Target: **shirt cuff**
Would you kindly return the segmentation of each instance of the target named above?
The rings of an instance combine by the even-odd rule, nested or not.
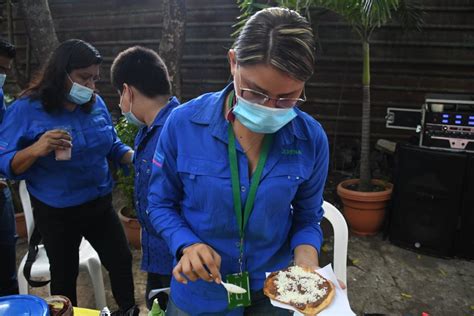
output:
[[[193,244],[200,243],[204,243],[189,229],[182,229],[179,231],[174,233],[171,237],[171,253],[173,253],[177,259],[178,262],[179,260],[182,255],[182,250],[187,247]]]
[[[294,234],[290,242],[291,248],[292,253],[293,253],[296,247],[300,245],[310,245],[314,247],[317,251],[319,255],[322,242],[322,233],[320,228],[319,230],[305,231],[300,231]]]
[[[114,167],[123,169],[125,173],[125,175],[128,175],[130,171],[128,164],[122,164],[121,161],[124,156],[127,152],[132,150],[129,146],[123,145],[114,152],[111,158],[114,164]]]
[[[17,152],[18,151],[13,151],[2,155],[1,159],[2,163],[0,172],[5,178],[13,180],[23,180],[25,177],[25,173],[19,175],[15,175],[11,167],[11,163],[13,159]]]

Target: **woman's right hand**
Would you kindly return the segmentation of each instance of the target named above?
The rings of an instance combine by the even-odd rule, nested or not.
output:
[[[203,243],[196,243],[183,249],[181,258],[173,270],[173,275],[178,282],[186,284],[187,280],[194,281],[201,279],[210,282],[214,281],[217,283],[221,283],[221,276],[219,271],[221,262],[221,258],[219,254],[209,246]]]
[[[71,143],[72,139],[68,132],[63,130],[58,129],[54,129],[46,132],[32,145],[33,153],[38,157],[43,157],[47,155],[52,151],[58,149],[63,150],[67,148],[72,147]]]

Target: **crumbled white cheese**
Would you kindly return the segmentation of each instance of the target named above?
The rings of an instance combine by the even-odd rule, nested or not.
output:
[[[276,298],[281,301],[288,302],[292,302],[298,304],[305,304],[309,302],[313,302],[325,296],[327,291],[327,288],[319,288],[325,282],[319,275],[305,271],[305,270],[297,266],[289,267],[289,271],[282,271],[277,274],[276,279],[276,286],[279,293]],[[298,287],[305,293],[300,293]],[[289,277],[292,276],[295,280]]]

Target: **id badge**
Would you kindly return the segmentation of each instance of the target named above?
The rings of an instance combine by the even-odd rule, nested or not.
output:
[[[249,276],[248,272],[244,272],[240,273],[232,274],[226,276],[226,282],[239,286],[247,290],[247,292],[243,294],[236,294],[228,292],[228,308],[231,309],[238,307],[243,307],[250,306],[251,304],[250,288],[249,281]]]

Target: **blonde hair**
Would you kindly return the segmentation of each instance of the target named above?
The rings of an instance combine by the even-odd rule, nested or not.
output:
[[[302,81],[306,81],[310,78],[314,71],[315,55],[315,41],[312,29],[308,21],[295,11],[286,8],[272,7],[260,11],[253,15],[246,23],[242,29],[233,46],[235,51],[237,61],[240,65],[244,65],[264,64],[271,65],[297,79]]]

